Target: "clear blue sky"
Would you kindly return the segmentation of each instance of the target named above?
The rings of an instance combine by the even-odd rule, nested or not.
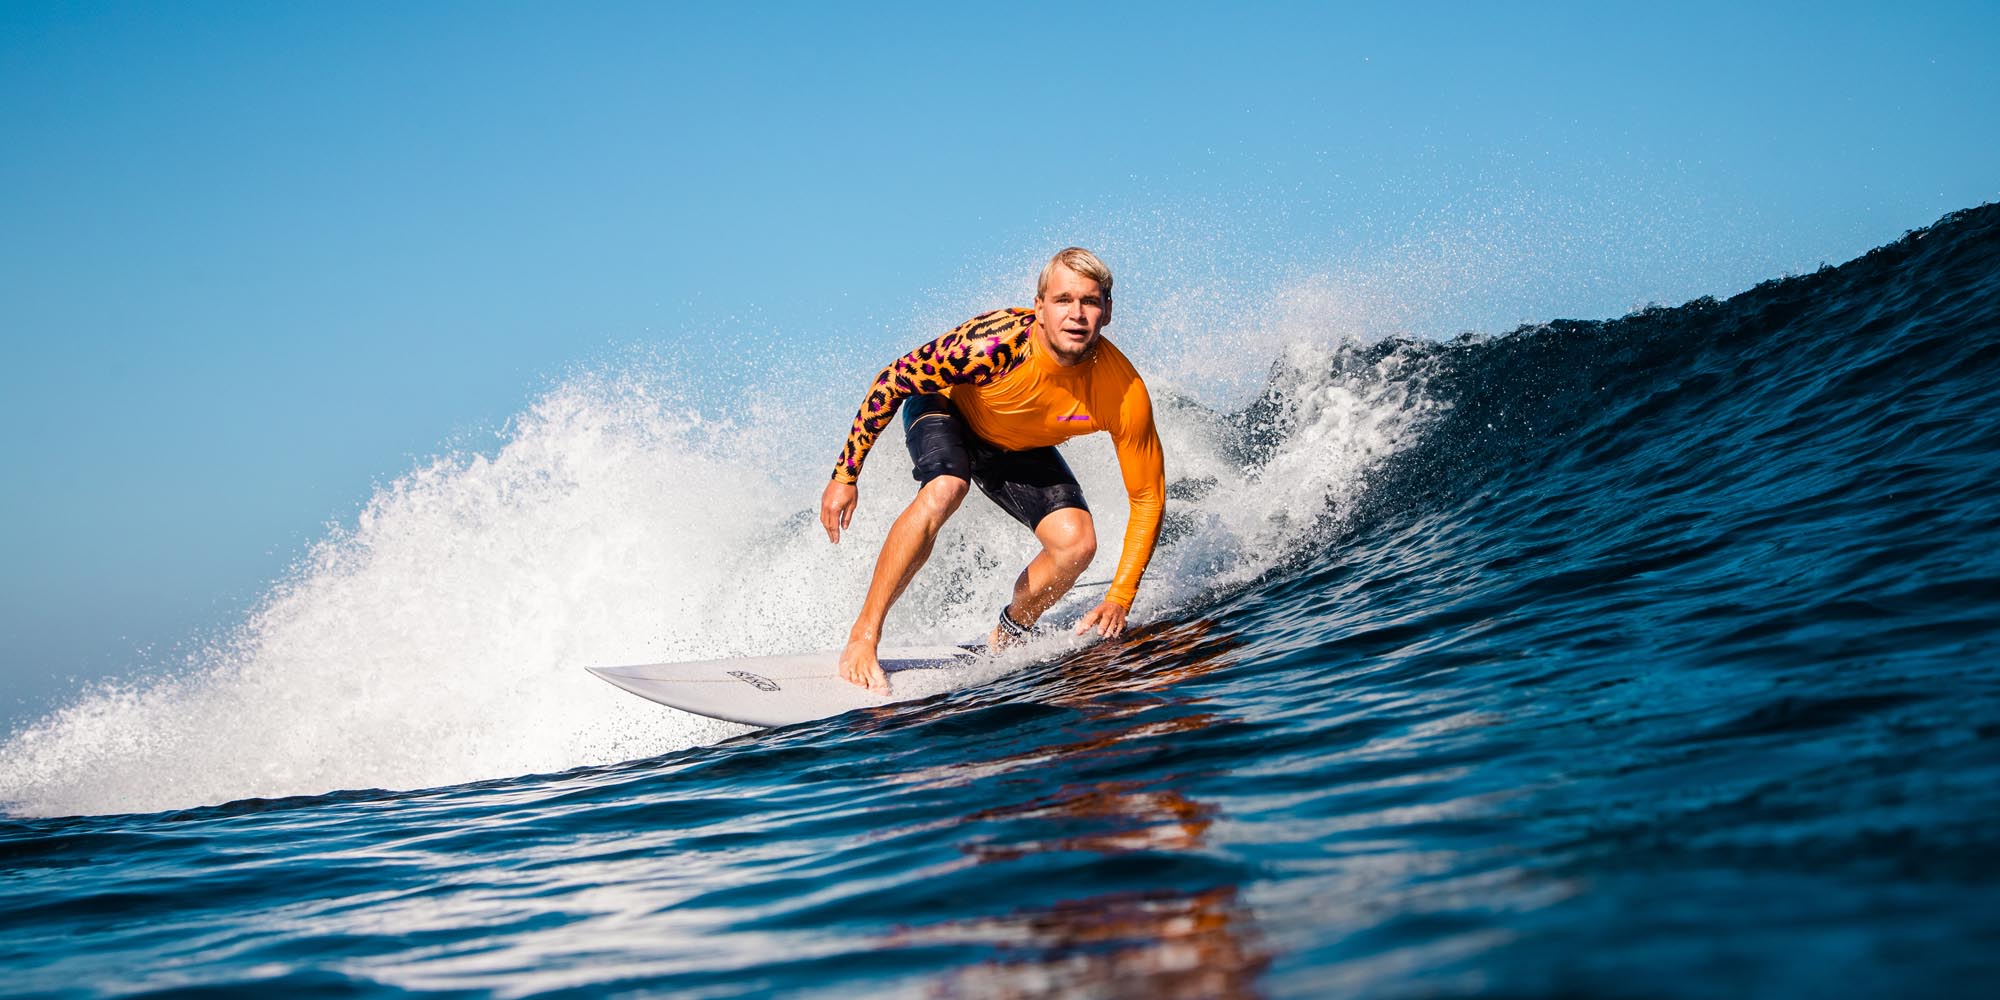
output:
[[[1531,280],[1493,281],[1430,315],[1423,333],[1620,313],[1640,302],[1735,292],[1759,279],[1850,257],[1951,210],[2000,197],[2000,4],[999,5],[971,14],[946,4],[786,5],[419,3],[11,3],[0,7],[0,463],[0,724],[88,678],[135,670],[200,630],[231,622],[331,521],[347,520],[376,484],[501,424],[553,378],[635,348],[715,353],[741,337],[781,343],[832,329],[881,353],[917,340],[912,304],[995,260],[1040,256],[1107,217],[1201,247],[1205,267],[1338,268],[1442,226],[1484,225],[1545,250]]]

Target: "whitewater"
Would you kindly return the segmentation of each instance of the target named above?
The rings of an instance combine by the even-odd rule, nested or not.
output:
[[[842,418],[768,403],[798,395],[796,386],[752,387],[743,395],[768,402],[719,415],[698,409],[687,375],[663,367],[573,376],[514,419],[496,453],[447,455],[384,486],[354,521],[318,544],[242,625],[163,676],[97,688],[13,736],[0,751],[0,801],[27,815],[132,812],[358,788],[417,788],[620,761],[717,741],[749,729],[658,709],[589,679],[582,666],[808,652],[839,647],[873,567],[871,549],[916,490],[894,432],[868,469],[851,545],[835,549],[816,526],[816,475],[837,455]],[[1260,573],[1304,538],[1326,505],[1354,489],[1368,466],[1412,438],[1432,407],[1391,356],[1371,371],[1323,376],[1326,347],[1297,342],[1283,348],[1288,446],[1253,473],[1229,458],[1216,415],[1166,379],[1153,390],[1179,500],[1167,543],[1153,563],[1138,613],[1155,615]],[[973,503],[949,526],[923,576],[888,623],[896,643],[959,642],[983,633],[1036,542],[988,505]],[[1109,443],[1093,436],[1066,448],[1093,504],[1102,538],[1121,538],[1127,512]],[[1271,356],[1244,352],[1237,367],[1271,368]]]

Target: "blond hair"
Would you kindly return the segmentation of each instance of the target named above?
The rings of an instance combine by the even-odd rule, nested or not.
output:
[[[1080,276],[1092,279],[1098,283],[1101,292],[1107,300],[1111,297],[1113,280],[1110,269],[1091,251],[1078,247],[1068,247],[1055,254],[1042,270],[1037,282],[1036,297],[1038,301],[1042,298],[1054,268],[1061,266]]]

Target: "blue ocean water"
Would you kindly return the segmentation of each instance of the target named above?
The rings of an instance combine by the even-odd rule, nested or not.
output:
[[[420,649],[336,651],[341,679],[300,707],[261,685],[266,661],[312,677],[306,641],[371,608],[368,635],[393,618],[366,595],[407,558],[446,573],[476,532],[426,547],[428,511],[455,504],[452,525],[484,525],[522,508],[530,484],[560,483],[532,506],[572,550],[605,520],[564,503],[603,491],[572,448],[510,480],[506,457],[445,468],[388,496],[196,677],[93,695],[0,748],[0,970],[7,995],[270,994],[1365,996],[1783,996],[1984,995],[2000,960],[2000,206],[1961,212],[1841,267],[1770,282],[1733,298],[1440,343],[1394,340],[1283,354],[1262,397],[1234,414],[1179,413],[1182,447],[1158,585],[1172,593],[1124,644],[1046,650],[1030,668],[916,703],[770,732],[675,730],[672,748],[600,740],[589,765],[422,788],[446,745],[490,766],[563,757],[577,742],[475,732],[403,677]],[[925,621],[954,629],[991,614],[969,571],[1011,561],[968,540],[933,569],[956,581]],[[733,559],[780,551],[803,528],[751,504]],[[341,783],[411,789],[265,794]],[[634,700],[621,721],[671,716]],[[237,717],[267,704],[275,725]]]

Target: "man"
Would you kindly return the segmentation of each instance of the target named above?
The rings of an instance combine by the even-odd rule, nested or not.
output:
[[[927,558],[939,531],[975,482],[997,505],[1035,532],[1043,548],[1021,573],[989,639],[995,649],[1021,641],[1045,611],[1068,591],[1095,555],[1096,533],[1080,487],[1054,445],[1081,434],[1107,430],[1114,440],[1131,510],[1117,571],[1106,597],[1078,623],[1077,635],[1094,628],[1106,639],[1120,635],[1157,537],[1164,504],[1164,463],[1146,387],[1124,355],[1100,335],[1112,316],[1112,273],[1094,254],[1078,247],[1057,253],[1041,271],[1033,309],[1007,309],[983,314],[893,362],[876,377],[853,423],[843,455],[822,495],[821,523],[836,545],[858,502],[856,482],[868,450],[905,400],[904,420],[919,493],[889,529],[868,592],[838,664],[841,677],[881,693],[889,687],[876,655],[886,613]]]

